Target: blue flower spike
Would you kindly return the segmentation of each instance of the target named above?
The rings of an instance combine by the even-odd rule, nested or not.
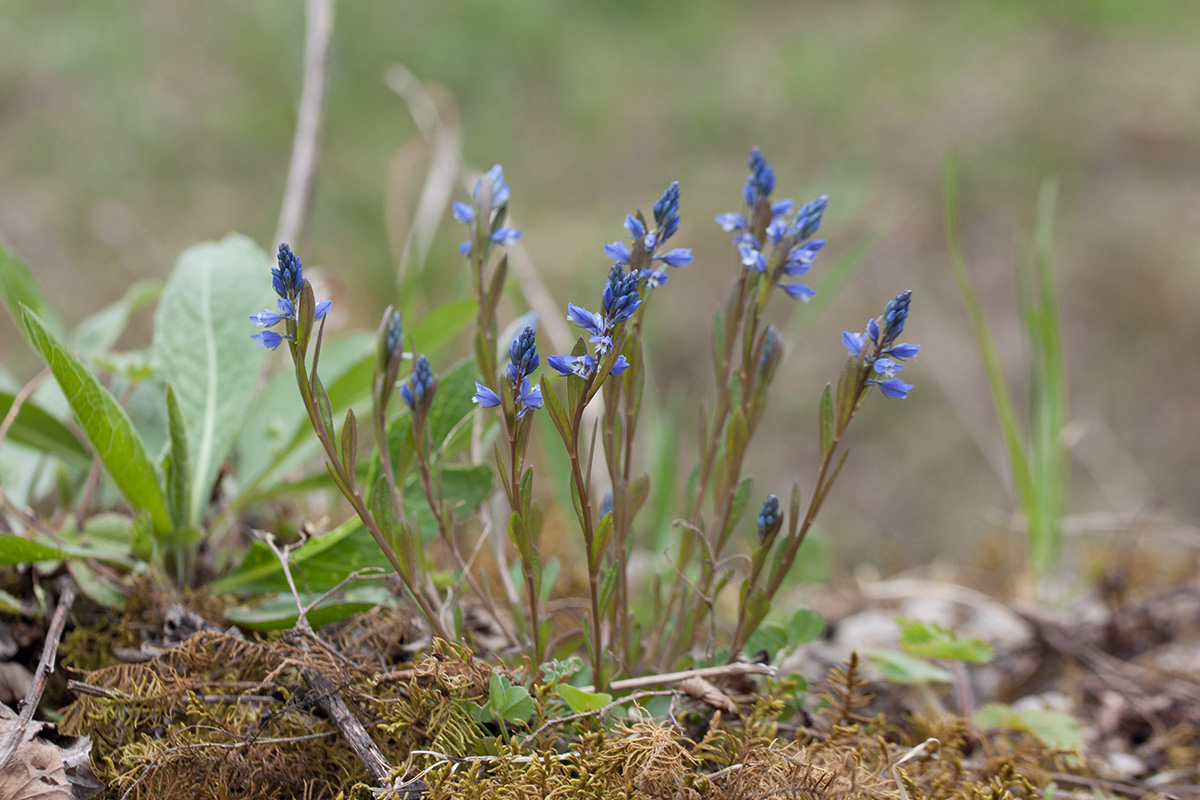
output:
[[[303,275],[301,260],[291,249],[288,243],[284,242],[279,245],[277,256],[277,266],[272,268],[272,285],[277,297],[275,312],[268,309],[248,316],[258,327],[271,328],[283,321],[290,332],[282,334],[267,330],[250,336],[264,349],[277,349],[284,340],[291,340],[294,335],[293,328],[297,320],[296,309],[306,281]],[[322,320],[328,313],[333,303],[329,300],[316,301],[314,308],[314,322]]]
[[[631,243],[617,241],[604,245],[604,253],[616,266],[628,268],[629,273],[635,274],[642,288],[655,288],[667,282],[667,273],[653,267],[655,261],[669,267],[678,268],[691,264],[694,259],[691,248],[675,248],[668,251],[660,251],[663,246],[678,230],[680,223],[679,205],[680,201],[679,185],[677,181],[670,184],[653,206],[653,217],[656,228],[649,229],[639,213],[627,215],[624,225],[629,234]]]
[[[776,495],[770,493],[762,505],[757,522],[758,535],[760,543],[764,543],[775,535],[781,527],[783,522],[779,501]]]
[[[401,395],[407,405],[415,412],[427,411],[437,387],[437,379],[426,356],[422,354],[417,359],[409,379],[401,387]]]
[[[733,241],[741,264],[751,272],[766,274],[770,265],[769,285],[779,286],[790,298],[806,302],[817,294],[808,284],[780,281],[782,277],[799,277],[808,273],[825,240],[807,240],[818,230],[829,196],[823,195],[803,205],[793,213],[794,204],[791,199],[770,200],[776,183],[774,171],[759,149],[754,147],[749,160],[750,171],[743,188],[744,211],[718,214],[714,220],[726,232],[735,234]],[[769,257],[766,252],[766,245],[770,245],[773,251]]]
[[[916,357],[920,350],[920,345],[894,342],[905,326],[911,300],[911,290],[906,290],[887,303],[881,317],[882,325],[875,319],[869,320],[865,332],[859,333],[843,331],[841,339],[851,358],[861,359],[864,366],[877,376],[866,380],[866,384],[877,386],[886,398],[904,399],[914,386],[895,376],[904,369],[903,361]]]
[[[521,239],[522,233],[519,229],[502,226],[502,217],[505,213],[510,194],[510,188],[504,177],[503,168],[497,164],[487,171],[476,183],[473,190],[471,203],[456,201],[452,204],[452,212],[456,221],[468,227],[470,237],[459,245],[459,252],[465,256],[471,256],[476,241],[490,242],[505,248]],[[478,226],[483,226],[482,235]]]
[[[531,409],[542,408],[543,402],[540,386],[531,386],[530,376],[538,368],[540,361],[536,345],[536,334],[533,326],[526,326],[514,339],[510,346],[510,359],[505,371],[506,378],[512,388],[516,418],[521,419]],[[476,390],[473,401],[486,408],[502,405],[502,399],[496,392],[476,381]]]

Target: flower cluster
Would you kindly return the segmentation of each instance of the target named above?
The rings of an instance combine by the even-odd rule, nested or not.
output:
[[[903,370],[903,361],[916,356],[920,349],[919,345],[895,342],[904,328],[911,299],[911,290],[906,290],[887,303],[880,321],[874,318],[869,320],[864,333],[842,332],[842,342],[853,358],[863,357],[864,361],[880,378],[872,378],[866,383],[878,386],[883,394],[890,398],[903,399],[913,387],[894,375]],[[867,347],[868,340],[871,346]]]
[[[273,287],[278,297],[276,310],[265,309],[261,312],[249,315],[249,319],[257,325],[268,329],[281,322],[296,321],[296,304],[306,281],[303,275],[301,261],[290,248],[287,242],[279,244],[277,259],[278,266],[272,269]],[[276,350],[285,338],[292,338],[287,334],[281,334],[271,330],[265,330],[250,337],[259,343],[260,348]],[[323,300],[316,303],[314,309],[314,321],[319,321],[325,317],[331,306],[331,301]]]
[[[597,360],[607,355],[613,347],[613,335],[617,326],[630,318],[641,303],[638,286],[638,276],[633,272],[625,273],[618,263],[611,267],[602,297],[603,313],[597,313],[573,304],[568,303],[568,319],[591,334],[589,342],[594,346],[595,358],[591,356],[552,355],[547,358],[547,363],[563,376],[574,374],[585,378],[590,377],[596,368]],[[627,359],[622,355],[617,358],[609,374],[618,375],[628,367]]]
[[[478,237],[473,225],[478,217],[488,228],[486,235],[491,242],[503,246],[511,245],[521,238],[522,232],[514,228],[504,227],[502,224],[510,194],[510,188],[505,180],[502,167],[496,164],[477,181],[473,191],[473,204],[455,201],[452,207],[454,217],[471,231],[469,238],[460,245],[459,250],[463,255],[471,255],[474,243]]]
[[[758,537],[760,542],[764,542],[778,532],[783,521],[778,498],[775,494],[770,494],[761,507],[757,522]]]
[[[510,345],[510,361],[506,368],[506,376],[514,391],[514,403],[518,420],[530,409],[542,408],[543,400],[540,386],[532,386],[529,377],[539,366],[540,360],[536,347],[535,332],[533,326],[526,326]],[[476,392],[472,400],[486,408],[494,407],[501,404],[501,399],[496,392],[476,381]]]
[[[774,252],[785,254],[775,258],[776,264],[769,277],[792,298],[807,301],[816,295],[809,285],[799,282],[779,282],[783,276],[800,277],[808,273],[825,241],[809,239],[819,228],[828,199],[826,194],[802,205],[792,214],[794,203],[790,198],[772,202],[770,197],[775,185],[775,173],[756,146],[748,160],[751,170],[743,189],[743,197],[748,213],[732,212],[717,215],[716,222],[725,232],[735,233],[734,242],[743,265],[754,272],[767,273],[768,262],[760,236],[772,245]]]
[[[629,232],[632,245],[620,240],[604,246],[604,252],[617,265],[629,268],[631,274],[636,274],[638,282],[645,279],[647,288],[654,288],[665,283],[669,277],[666,272],[655,267],[654,262],[658,262],[674,268],[685,266],[693,262],[693,256],[690,248],[678,248],[659,253],[660,249],[678,229],[680,223],[679,206],[680,194],[678,181],[672,183],[654,205],[653,212],[656,228],[649,230],[640,215],[626,215],[625,228]]]
[[[413,371],[408,380],[401,387],[400,391],[405,403],[414,411],[426,408],[431,401],[437,386],[437,381],[427,357],[423,354],[416,359]]]

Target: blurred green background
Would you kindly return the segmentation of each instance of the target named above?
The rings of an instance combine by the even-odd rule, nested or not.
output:
[[[458,107],[466,162],[478,169],[502,162],[513,189],[512,210],[527,247],[558,302],[595,303],[608,265],[600,246],[623,236],[623,214],[650,206],[671,179],[683,184],[683,226],[674,244],[693,247],[698,259],[663,288],[648,331],[657,400],[675,421],[685,460],[691,450],[697,397],[712,388],[707,339],[711,308],[722,299],[734,267],[731,247],[712,216],[738,208],[749,148],[759,144],[778,172],[777,196],[831,195],[814,280],[865,237],[877,237],[861,268],[819,315],[797,323],[772,409],[749,465],[759,495],[813,479],[817,396],[845,357],[838,334],[861,327],[896,291],[915,289],[907,339],[925,346],[905,377],[917,387],[903,403],[874,398],[850,434],[852,455],[822,522],[839,564],[871,563],[889,574],[943,557],[978,565],[1021,564],[1021,539],[999,524],[1011,509],[999,436],[974,341],[951,277],[941,235],[941,167],[947,151],[958,155],[964,251],[1012,378],[1021,380],[1023,356],[1014,277],[1017,237],[1031,230],[1037,188],[1045,175],[1061,179],[1056,248],[1072,404],[1073,512],[1142,512],[1189,522],[1200,518],[1200,371],[1195,368],[1200,323],[1200,3],[1111,0],[972,2],[553,2],[546,0],[343,1],[339,3],[313,214],[297,247],[307,266],[322,266],[348,326],[373,327],[392,290],[395,258],[388,244],[385,201],[390,163],[417,131],[406,106],[382,80],[388,65],[402,63],[424,82],[443,85]],[[299,95],[304,3],[230,0],[72,3],[49,0],[3,0],[0,17],[0,236],[26,259],[65,319],[72,322],[118,298],[133,279],[164,277],[185,245],[239,229],[272,250]],[[435,294],[456,291],[458,230],[448,221],[429,259]],[[37,368],[6,317],[0,321],[0,354],[19,378]],[[806,311],[781,297],[770,308],[778,322]]]

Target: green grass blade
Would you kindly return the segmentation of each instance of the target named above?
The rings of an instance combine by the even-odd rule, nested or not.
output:
[[[944,219],[947,250],[953,272],[977,338],[1011,468],[1014,492],[1018,504],[1028,515],[1032,492],[1030,470],[1023,442],[1023,435],[1010,392],[1004,378],[994,341],[966,269],[960,246],[957,222],[956,177],[954,161],[952,155],[946,159],[944,178]]]
[[[136,509],[144,509],[150,513],[155,531],[161,535],[169,534],[173,527],[165,499],[158,481],[158,477],[142,442],[125,411],[112,395],[62,343],[35,313],[25,308],[23,312],[24,328],[31,342],[47,363],[82,429],[93,447],[98,457],[127,501]]]

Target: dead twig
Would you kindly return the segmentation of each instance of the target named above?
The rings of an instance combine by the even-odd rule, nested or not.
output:
[[[296,129],[278,226],[275,235],[275,242],[293,241],[300,232],[311,201],[322,123],[322,110],[330,53],[330,47],[334,24],[334,0],[308,0],[306,7],[306,28],[304,70]]]
[[[68,579],[62,582],[58,603],[47,632],[42,654],[36,669],[32,685],[27,693],[20,714],[8,739],[0,749],[0,770],[7,768],[12,761],[36,710],[46,686],[48,675],[53,672],[57,650],[65,625],[68,613],[77,595],[77,589],[74,583]]]

